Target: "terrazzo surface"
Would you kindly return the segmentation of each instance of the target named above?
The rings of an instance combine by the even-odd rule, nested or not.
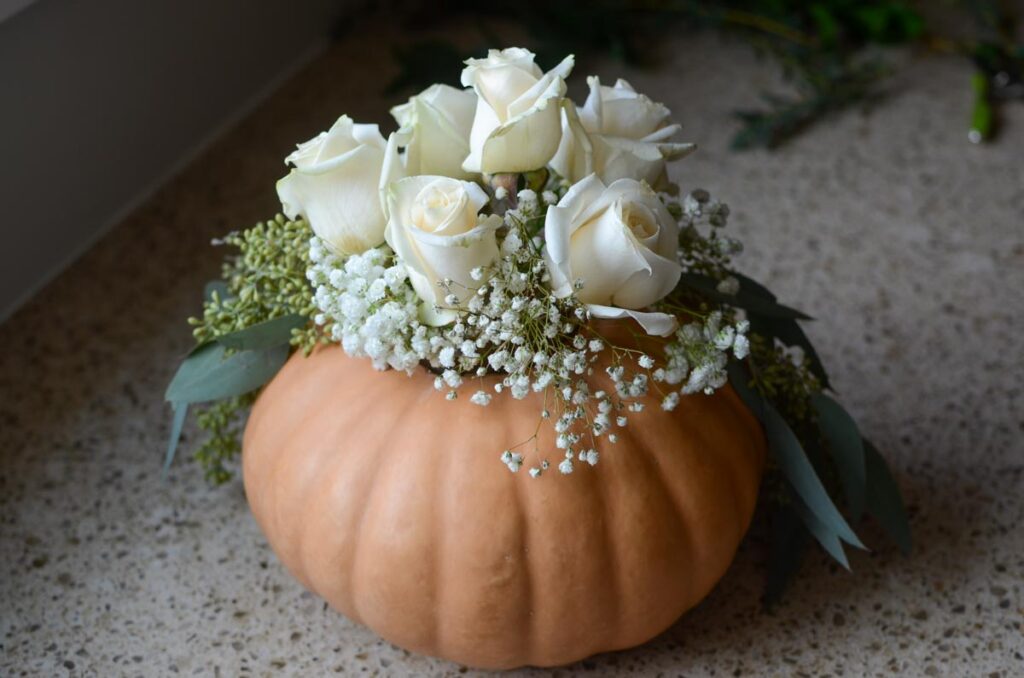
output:
[[[966,144],[969,67],[959,59],[903,54],[891,97],[870,114],[844,113],[774,153],[727,151],[735,123],[729,111],[756,104],[759,92],[778,85],[776,70],[741,46],[699,36],[671,45],[669,63],[659,72],[634,72],[600,60],[578,68],[577,95],[585,72],[627,76],[638,89],[665,101],[701,150],[672,169],[684,188],[703,186],[732,204],[731,227],[747,244],[741,267],[817,318],[810,329],[845,403],[893,465],[909,503],[916,544],[904,558],[870,525],[863,532],[873,550],[851,554],[852,575],[813,551],[783,604],[770,615],[760,608],[766,545],[756,525],[724,579],[706,601],[645,647],[584,660],[559,674],[688,676],[829,675],[1024,676],[1024,363],[1024,106],[1006,107],[1004,136],[992,146]],[[327,127],[341,112],[391,128],[380,86],[391,76],[389,28],[355,33],[330,49],[143,205],[0,329],[0,674],[41,676],[284,675],[441,675],[467,673],[463,667],[406,653],[332,611],[286,575],[248,513],[240,480],[218,488],[207,485],[195,464],[178,462],[165,482],[158,470],[170,419],[162,391],[191,338],[182,320],[196,310],[203,283],[216,274],[221,253],[207,246],[211,237],[264,218],[277,210],[273,184],[292,145]],[[187,428],[183,459],[196,442],[195,430]]]

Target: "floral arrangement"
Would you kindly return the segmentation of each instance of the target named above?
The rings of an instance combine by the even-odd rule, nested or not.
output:
[[[793,530],[800,524],[838,561],[847,565],[843,544],[864,547],[832,497],[839,495],[851,521],[872,513],[903,548],[909,548],[909,528],[900,495],[883,459],[828,391],[828,374],[800,325],[809,316],[779,303],[770,291],[732,268],[742,244],[725,233],[730,209],[699,188],[683,195],[668,179],[666,164],[692,152],[695,145],[673,141],[680,129],[667,109],[620,80],[610,87],[591,75],[587,100],[579,107],[565,96],[573,57],[544,73],[527,49],[511,48],[466,61],[461,89],[436,84],[391,110],[398,128],[385,139],[377,125],[357,124],[346,116],[286,158],[291,170],[276,186],[285,214],[219,241],[240,251],[225,261],[222,280],[209,284],[202,316],[191,320],[197,342],[166,391],[175,413],[166,461],[170,465],[189,405],[200,405],[199,424],[211,434],[196,454],[214,482],[227,480],[244,411],[293,351],[314,351],[319,344],[339,344],[349,356],[369,359],[379,370],[430,371],[439,397],[464,398],[484,408],[494,399],[544,394],[537,426],[553,426],[558,449],[540,449],[535,441],[503,441],[479,463],[500,463],[534,477],[599,471],[598,437],[615,444],[617,431],[653,397],[669,412],[685,397],[703,397],[730,383],[764,425],[771,453],[767,485],[786,548],[772,568],[777,590],[794,567]],[[615,391],[591,390],[587,379],[600,355]],[[484,388],[482,376],[500,375],[493,388]]]

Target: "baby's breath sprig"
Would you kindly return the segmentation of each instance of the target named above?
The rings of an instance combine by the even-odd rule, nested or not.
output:
[[[680,203],[670,203],[670,210],[680,221],[680,261],[685,271],[709,276],[719,282],[719,291],[725,294],[734,294],[738,289],[738,282],[728,272],[732,257],[742,252],[742,242],[722,233],[727,225],[730,212],[728,205],[712,198],[706,190],[698,189],[686,195]]]

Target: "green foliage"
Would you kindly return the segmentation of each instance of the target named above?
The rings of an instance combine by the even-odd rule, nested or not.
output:
[[[744,285],[736,295],[728,295],[718,292],[716,286],[718,281],[708,276],[692,273],[685,273],[681,276],[680,284],[687,288],[698,292],[710,300],[718,303],[722,303],[739,308],[771,318],[810,319],[807,315],[800,311],[777,303],[773,297],[765,297],[758,294],[750,286]]]
[[[216,484],[222,484],[233,476],[227,465],[242,451],[240,443],[245,414],[255,401],[255,393],[250,393],[209,404],[197,414],[197,424],[207,435],[206,439],[199,447],[194,456],[201,465],[208,480]]]
[[[850,517],[857,522],[865,510],[877,520],[905,552],[910,548],[910,527],[899,489],[882,457],[861,434],[854,420],[834,399],[823,393],[822,368],[819,357],[795,318],[771,317],[748,312],[751,323],[750,357],[745,362],[729,365],[730,383],[765,428],[771,455],[767,485],[773,509],[772,526],[775,533],[800,525],[843,567],[850,568],[843,543],[865,548],[833,500],[836,487],[841,485]],[[791,577],[797,572],[805,539],[785,537],[785,548],[772,547],[765,597],[766,606],[776,603]],[[775,296],[758,282],[742,276],[741,288],[766,302],[775,303]],[[798,347],[803,355],[798,359],[791,347]]]
[[[905,554],[909,554],[912,544],[911,532],[907,512],[898,486],[885,460],[869,440],[863,439],[867,480],[866,485],[866,506],[868,511],[889,534]]]
[[[758,334],[753,334],[751,338],[751,349],[750,362],[752,369],[751,386],[765,399],[774,404],[786,420],[800,426],[814,421],[814,411],[811,405],[811,397],[822,389],[820,383],[811,370],[809,361],[806,356],[800,361],[795,360],[793,354],[784,347]]]
[[[208,436],[194,455],[211,481],[220,484],[231,477],[228,464],[240,451],[241,422],[257,391],[276,374],[294,348],[308,352],[323,339],[309,321],[315,309],[313,291],[306,278],[311,230],[303,220],[290,221],[279,215],[272,220],[226,237],[221,243],[238,248],[238,253],[225,260],[221,279],[206,286],[202,317],[188,319],[198,344],[184,360],[167,390],[166,399],[174,406],[174,419],[164,467],[171,465],[187,406],[197,404],[197,424]]]
[[[299,315],[308,318],[314,314],[313,292],[306,278],[306,270],[309,264],[308,247],[313,232],[304,220],[288,220],[282,215],[247,230],[227,235],[221,243],[238,248],[239,253],[225,261],[221,277],[226,285],[227,297],[220,289],[212,288],[210,298],[204,302],[202,318],[189,318],[196,340],[200,343],[285,315]],[[314,327],[304,326],[292,329],[291,345],[309,352],[321,339]]]
[[[194,349],[182,363],[168,387],[164,396],[168,402],[198,403],[222,400],[247,393],[265,384],[281,368],[288,356],[289,350],[287,339],[282,344],[265,348],[249,350],[232,350],[216,340],[204,343]]]
[[[811,398],[811,403],[817,416],[820,430],[832,454],[853,521],[859,520],[863,512],[866,499],[866,479],[865,446],[856,423],[840,404],[824,393],[814,393]]]
[[[392,14],[404,12],[417,28],[442,15],[445,22],[460,11],[477,19],[482,43],[465,50],[436,39],[417,41],[395,52],[400,71],[386,91],[421,89],[435,82],[450,82],[463,60],[504,42],[489,31],[486,19],[493,18],[495,24],[513,22],[525,28],[542,65],[554,64],[566,54],[603,53],[633,65],[652,66],[660,59],[660,38],[695,29],[713,29],[745,41],[759,53],[774,58],[795,88],[796,94],[763,93],[764,107],[736,112],[742,126],[732,141],[733,149],[774,148],[784,144],[810,126],[838,112],[878,101],[882,95],[881,86],[891,69],[881,60],[867,57],[877,45],[909,45],[958,53],[974,60],[981,78],[975,84],[976,103],[972,117],[972,140],[988,139],[994,128],[994,100],[1024,97],[1024,46],[1020,45],[1007,4],[994,0],[961,0],[951,3],[967,25],[974,24],[976,36],[942,39],[931,32],[920,12],[908,2],[889,0],[596,0],[585,2],[530,0],[488,6],[468,0],[449,0],[444,13],[416,12],[417,1],[401,3]]]
[[[809,126],[856,104],[870,105],[881,97],[876,85],[889,70],[877,61],[863,64],[838,66],[834,72],[822,73],[812,80],[804,72],[799,95],[793,96],[763,95],[765,109],[737,111],[736,115],[744,125],[732,139],[731,146],[734,150],[745,150],[760,147],[774,149],[796,136]]]

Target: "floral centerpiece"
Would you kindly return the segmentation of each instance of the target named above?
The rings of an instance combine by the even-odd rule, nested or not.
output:
[[[299,578],[347,612],[405,646],[481,665],[553,664],[640,642],[702,597],[727,565],[752,512],[765,440],[769,454],[764,482],[776,538],[768,590],[773,597],[796,567],[801,533],[808,533],[846,567],[845,545],[864,548],[850,524],[869,512],[907,549],[910,535],[899,493],[883,459],[828,391],[829,377],[799,323],[810,319],[734,268],[742,244],[725,233],[730,209],[701,189],[680,194],[665,166],[695,149],[674,139],[680,129],[667,109],[620,80],[610,87],[591,75],[586,101],[578,107],[565,96],[572,56],[545,73],[526,49],[510,48],[467,61],[460,89],[437,84],[391,110],[398,127],[385,138],[376,125],[357,124],[346,116],[288,156],[289,173],[276,185],[284,215],[223,239],[240,251],[225,261],[223,279],[208,285],[203,316],[192,320],[197,342],[166,391],[175,413],[167,459],[170,465],[189,405],[200,406],[199,423],[211,436],[195,453],[215,482],[227,480],[245,412],[268,382],[245,434],[246,483],[254,511],[282,558]],[[620,631],[601,645],[568,639],[553,649],[507,650],[492,634],[446,645],[397,628],[379,592],[360,605],[359,577],[349,571],[346,585],[315,573],[358,570],[352,545],[321,553],[299,545],[280,515],[298,513],[298,524],[318,519],[299,506],[314,477],[331,474],[330,497],[365,481],[361,473],[325,470],[336,459],[356,465],[368,434],[335,423],[363,397],[365,363],[431,388],[439,400],[457,401],[442,436],[462,464],[481,465],[481,495],[490,482],[550,507],[586,488],[614,482],[592,474],[633,474],[631,457],[650,456],[662,477],[678,447],[713,470],[680,480],[658,479],[676,495],[716,494],[697,513],[715,516],[731,503],[740,504],[733,535],[704,537],[721,554],[701,585],[636,637]],[[483,555],[463,577],[484,575],[476,601],[454,624],[492,619],[507,605],[490,594],[499,570],[529,571],[539,558],[495,538],[500,567]],[[741,449],[744,481],[751,490],[719,490],[713,465]],[[407,529],[407,510],[399,523],[389,524],[384,569],[414,567],[394,554],[394,530]],[[326,498],[316,511],[337,516],[325,539],[343,540],[345,509]],[[486,433],[525,416],[533,435],[507,440]],[[656,517],[649,478],[636,476],[636,502]],[[389,379],[389,394],[425,406],[423,393]],[[566,564],[576,556],[564,545],[541,543]],[[427,433],[406,436],[428,453],[437,422]],[[402,588],[400,573],[372,587]],[[392,502],[409,501],[409,485]],[[292,446],[310,426],[317,433]],[[289,484],[305,466],[302,484]]]

